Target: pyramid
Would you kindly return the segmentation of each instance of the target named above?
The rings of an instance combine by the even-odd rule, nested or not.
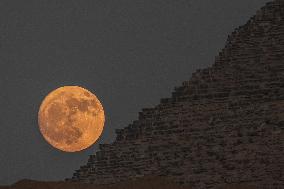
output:
[[[259,188],[280,188],[284,186],[284,1],[278,0],[266,4],[244,25],[236,29],[228,38],[225,46],[216,58],[214,64],[210,67],[198,70],[192,74],[190,80],[183,82],[181,86],[175,88],[170,98],[162,98],[159,104],[152,108],[146,108],[139,112],[139,118],[125,128],[116,130],[116,139],[111,144],[100,144],[99,149],[95,154],[90,156],[86,165],[80,167],[68,181],[102,184],[108,184],[150,175],[169,177],[179,184],[187,184],[193,188],[220,188],[225,185],[243,183]]]

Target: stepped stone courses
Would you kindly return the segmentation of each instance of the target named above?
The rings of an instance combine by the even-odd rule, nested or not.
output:
[[[139,118],[127,127],[116,130],[117,136],[115,141],[110,144],[101,144],[99,151],[89,157],[88,163],[75,172],[71,180],[90,183],[105,184],[113,183],[146,175],[160,175],[169,177],[182,184],[188,184],[195,188],[219,188],[227,183],[246,183],[259,188],[284,188],[284,182],[284,30],[284,1],[277,0],[267,4],[243,26],[236,29],[228,38],[225,48],[219,53],[212,67],[196,71],[189,81],[183,82],[182,86],[175,88],[171,98],[161,99],[160,104],[153,108],[144,109],[139,114]]]

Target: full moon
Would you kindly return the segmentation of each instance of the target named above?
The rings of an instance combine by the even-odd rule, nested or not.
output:
[[[89,147],[97,141],[103,130],[105,119],[104,111],[102,105],[96,96],[88,90],[78,86],[63,86],[51,92],[45,97],[40,106],[38,114],[38,120],[40,131],[47,142],[57,149],[67,152],[73,152],[80,151]]]

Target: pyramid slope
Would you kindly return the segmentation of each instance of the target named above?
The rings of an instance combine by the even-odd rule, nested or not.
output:
[[[176,87],[170,98],[161,99],[161,103],[152,108],[145,108],[139,114],[139,118],[127,127],[116,130],[117,136],[115,141],[110,144],[101,144],[99,151],[89,157],[88,163],[75,172],[71,180],[82,182],[102,184],[116,183],[131,178],[136,178],[148,175],[166,176],[182,184],[188,184],[194,188],[219,188],[227,184],[246,183],[261,188],[276,188],[284,185],[284,177],[283,173],[284,165],[284,65],[284,1],[277,0],[267,4],[243,26],[239,27],[229,36],[224,49],[220,52],[212,66],[206,69],[198,70],[194,73],[189,81],[184,81],[181,87]]]

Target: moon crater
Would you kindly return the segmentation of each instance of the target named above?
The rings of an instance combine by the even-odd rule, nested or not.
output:
[[[42,103],[38,114],[38,118],[40,130],[46,141],[56,148],[68,152],[73,152],[83,150],[96,142],[102,132],[105,120],[103,107],[96,96],[84,88],[76,86],[64,86],[66,87],[61,87],[53,91],[46,96]]]

